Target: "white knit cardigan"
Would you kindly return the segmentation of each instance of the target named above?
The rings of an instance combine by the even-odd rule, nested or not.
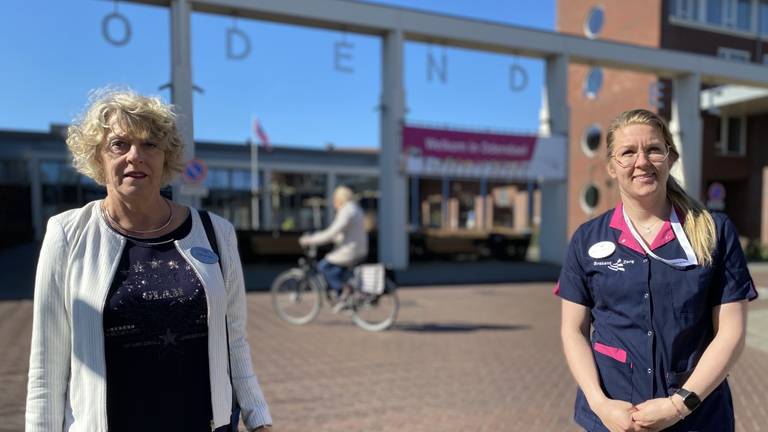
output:
[[[40,254],[35,283],[33,326],[26,411],[26,432],[63,431],[107,432],[106,375],[102,310],[126,241],[124,237],[109,228],[100,211],[100,201],[93,201],[81,208],[65,212],[50,218]],[[174,242],[177,249],[198,275],[205,289],[208,307],[208,350],[213,418],[211,422],[211,430],[229,423],[233,391],[227,369],[231,358],[232,380],[245,424],[250,429],[272,422],[268,407],[252,368],[249,346],[245,336],[246,306],[243,275],[233,226],[223,218],[211,214],[223,267],[223,276],[217,263],[207,264],[195,259],[189,251],[194,247],[211,248],[197,210],[190,209],[193,225],[191,232],[184,238]],[[229,331],[229,360],[227,354],[225,315]]]

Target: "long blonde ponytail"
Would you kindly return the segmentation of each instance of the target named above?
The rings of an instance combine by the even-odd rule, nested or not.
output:
[[[674,207],[685,214],[683,229],[690,242],[699,264],[703,266],[712,265],[712,254],[716,245],[716,229],[714,220],[708,210],[699,202],[687,194],[671,174],[666,183],[666,195]],[[670,151],[670,156],[675,160],[679,159],[679,154],[669,129],[665,121],[655,113],[642,109],[623,111],[611,122],[606,135],[608,155],[609,160],[613,154],[614,137],[617,130],[633,124],[641,124],[651,126],[661,134]]]
[[[712,261],[712,252],[716,245],[716,229],[714,221],[709,211],[705,208],[697,201],[693,199],[688,195],[671,175],[668,178],[666,190],[668,198],[673,206],[685,214],[685,219],[683,228],[689,240],[700,265],[705,266],[711,265]]]

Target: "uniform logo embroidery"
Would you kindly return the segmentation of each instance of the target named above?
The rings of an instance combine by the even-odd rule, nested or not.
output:
[[[619,258],[614,261],[594,261],[592,266],[604,266],[608,268],[613,271],[618,272],[618,271],[625,272],[625,265],[630,264],[634,264],[636,260],[625,259]]]

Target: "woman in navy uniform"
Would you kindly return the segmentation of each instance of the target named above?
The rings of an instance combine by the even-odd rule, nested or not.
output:
[[[757,297],[733,223],[725,215],[709,213],[669,175],[679,155],[667,126],[659,116],[643,109],[621,112],[607,130],[608,172],[618,185],[621,201],[616,208],[580,226],[574,234],[555,292],[562,298],[561,334],[566,360],[579,387],[575,405],[575,421],[588,431],[655,431],[665,429],[676,431],[734,431],[733,401],[725,378],[744,347],[747,301]]]

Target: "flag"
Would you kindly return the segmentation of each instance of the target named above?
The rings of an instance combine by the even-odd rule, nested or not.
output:
[[[261,124],[258,118],[254,117],[253,122],[253,133],[259,143],[263,145],[266,150],[271,151],[271,144],[268,137]]]

